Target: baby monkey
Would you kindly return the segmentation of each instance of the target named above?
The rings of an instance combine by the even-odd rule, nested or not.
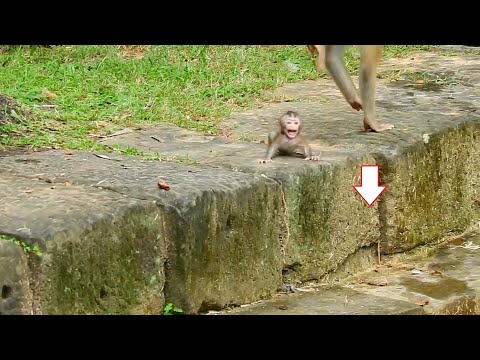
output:
[[[283,155],[296,156],[300,156],[307,160],[319,161],[321,156],[313,156],[312,153],[311,148],[301,133],[302,127],[302,122],[297,113],[293,111],[287,111],[279,120],[279,128],[275,131],[270,133],[268,137],[268,147],[265,159],[258,161],[261,163],[272,163],[272,157],[278,154]]]

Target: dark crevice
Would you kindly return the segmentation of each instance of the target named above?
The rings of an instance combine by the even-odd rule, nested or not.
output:
[[[379,222],[379,233],[377,257],[377,261],[380,262],[381,261],[382,247],[387,247],[388,245],[387,238],[388,240],[387,233],[388,226],[387,215],[387,205],[385,200],[388,198],[388,187],[387,187],[386,191],[379,197],[377,201]],[[390,164],[386,156],[379,153],[375,153],[370,155],[372,155],[379,166],[380,174],[380,184],[389,186],[390,180],[389,176],[391,172],[390,169]]]
[[[12,288],[10,286],[4,285],[3,284],[1,294],[1,298],[4,300],[8,298],[12,295]]]

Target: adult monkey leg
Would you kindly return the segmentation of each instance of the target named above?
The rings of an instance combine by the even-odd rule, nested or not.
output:
[[[382,51],[382,46],[376,45],[364,45],[360,46],[360,71],[359,78],[360,96],[343,62],[343,58],[345,50],[345,45],[327,45],[325,48],[325,63],[328,70],[341,92],[349,104],[356,110],[364,109],[364,119],[363,124],[365,130],[372,130],[376,132],[380,132],[392,129],[394,125],[386,124],[381,124],[376,120],[375,113],[375,96],[376,74]]]
[[[341,92],[349,104],[357,111],[362,109],[362,105],[360,97],[354,84],[343,62],[343,58],[345,50],[345,45],[325,45],[325,64],[330,74]]]
[[[360,63],[359,82],[360,94],[363,106],[364,116],[363,124],[366,131],[370,129],[376,132],[380,132],[392,129],[394,126],[390,124],[380,124],[376,118],[376,106],[375,101],[376,79],[377,69],[382,53],[383,46],[379,45],[362,45],[360,48]]]
[[[325,46],[323,45],[307,45],[309,52],[310,56],[314,58],[316,52],[317,55],[316,64],[316,70],[320,72],[324,70],[325,68]]]

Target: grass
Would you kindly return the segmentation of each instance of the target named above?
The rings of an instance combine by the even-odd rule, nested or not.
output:
[[[16,121],[0,123],[0,150],[10,146],[47,147],[92,150],[106,149],[96,141],[100,135],[106,135],[127,127],[141,127],[162,123],[168,123],[208,133],[218,133],[220,121],[234,111],[252,108],[268,100],[264,92],[289,82],[326,77],[326,73],[317,73],[305,46],[57,46],[49,48],[33,46],[1,46],[0,51],[0,93],[16,100],[24,111],[24,115],[16,115]],[[431,50],[431,46],[386,46],[383,58],[408,56],[412,51]],[[347,50],[346,63],[349,70],[354,73],[358,70],[358,58],[355,48]]]
[[[38,246],[39,245],[30,245],[22,241],[15,238],[15,237],[3,234],[0,234],[0,241],[8,241],[13,243],[21,247],[26,253],[30,253],[34,254],[38,256],[42,256],[43,254]]]
[[[445,74],[441,75],[437,74],[431,74],[425,71],[414,71],[392,70],[387,71],[379,72],[376,77],[383,79],[387,79],[391,81],[398,81],[405,80],[419,84],[424,85],[430,84],[434,84],[440,86],[447,86],[456,85],[460,82],[455,78],[453,71],[451,74]]]

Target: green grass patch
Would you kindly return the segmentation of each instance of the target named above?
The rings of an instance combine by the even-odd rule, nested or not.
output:
[[[106,149],[97,143],[98,135],[107,135],[126,127],[135,127],[163,123],[175,124],[181,127],[211,133],[217,133],[219,122],[234,111],[256,107],[261,101],[266,101],[265,90],[273,89],[285,83],[328,76],[325,72],[318,74],[305,46],[56,46],[52,48],[24,46],[2,46],[0,50],[0,93],[18,101],[27,115],[19,117],[16,122],[0,123],[0,150],[8,146],[53,147],[88,150]],[[413,51],[430,50],[431,46],[385,46],[384,58],[406,56]],[[346,64],[350,71],[354,73],[358,70],[358,55],[354,47],[347,51]]]
[[[15,237],[3,234],[0,234],[0,240],[7,241],[11,242],[19,246],[27,253],[31,253],[36,255],[40,257],[41,256],[43,255],[38,245],[31,245],[27,244],[22,241],[15,238]]]
[[[455,78],[455,72],[438,74],[434,73],[428,73],[425,71],[413,71],[393,70],[390,71],[383,71],[378,74],[378,78],[385,79],[392,81],[407,81],[415,83],[421,85],[425,85],[432,84],[445,87],[459,84],[459,80]]]
[[[199,164],[199,162],[194,160],[187,157],[182,157],[178,156],[168,157],[157,152],[155,153],[145,153],[144,151],[131,147],[121,147],[117,145],[105,145],[101,150],[105,151],[109,151],[120,154],[125,155],[142,157],[143,159],[153,161],[165,161],[182,163],[194,165]]]

